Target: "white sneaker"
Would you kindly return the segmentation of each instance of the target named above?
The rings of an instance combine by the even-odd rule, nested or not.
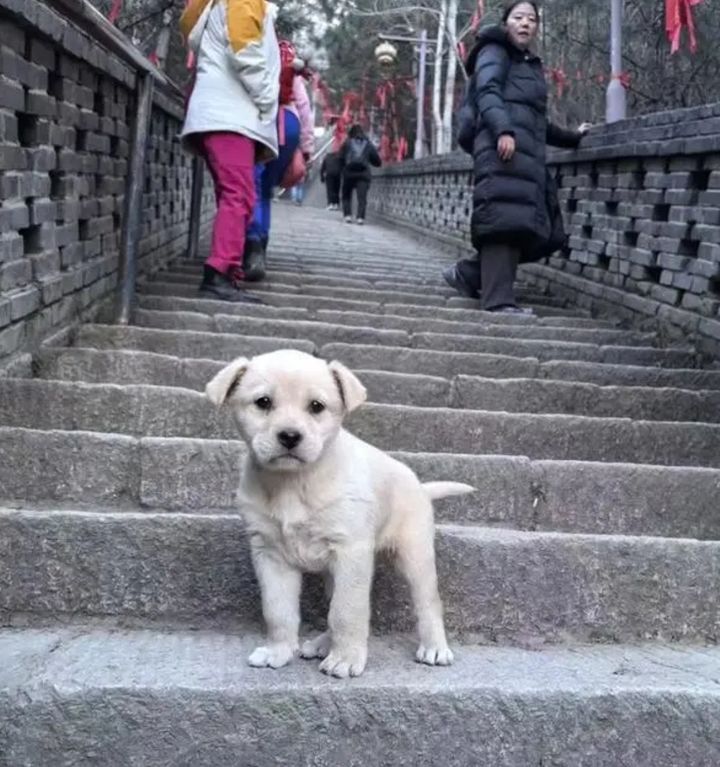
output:
[[[353,223],[353,219],[352,216],[345,216],[344,218],[344,222],[348,224],[352,224]]]
[[[326,209],[329,211],[333,211],[335,208],[333,204],[329,204]]]
[[[359,225],[364,225],[365,221],[363,218],[359,218],[355,221]]]

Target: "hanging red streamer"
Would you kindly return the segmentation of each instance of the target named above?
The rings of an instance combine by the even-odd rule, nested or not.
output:
[[[484,4],[484,0],[478,0],[477,6],[474,12],[471,22],[470,27],[472,32],[476,32],[480,25],[484,16],[485,11]]]
[[[666,0],[666,32],[671,45],[671,52],[675,53],[680,49],[682,28],[687,26],[689,38],[690,52],[695,53],[697,49],[697,41],[694,18],[693,17],[693,7],[700,4],[703,0]]]
[[[114,25],[118,19],[122,11],[123,0],[114,0],[108,14],[108,19],[110,23]]]

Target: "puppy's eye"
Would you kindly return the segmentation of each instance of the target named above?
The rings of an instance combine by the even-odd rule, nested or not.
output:
[[[309,408],[312,413],[317,415],[323,412],[326,408],[325,404],[317,400],[313,400],[310,404]]]
[[[255,405],[261,410],[265,411],[269,411],[272,407],[272,401],[269,397],[265,396],[260,398],[255,401]]]

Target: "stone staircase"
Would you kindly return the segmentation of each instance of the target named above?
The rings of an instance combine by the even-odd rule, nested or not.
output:
[[[520,290],[538,318],[490,316],[444,287],[438,275],[446,257],[394,230],[345,226],[325,212],[276,206],[271,279],[256,290],[264,305],[229,305],[196,298],[200,266],[183,260],[141,285],[135,327],[85,325],[63,345],[45,346],[34,357],[34,377],[0,379],[0,766],[262,767],[266,765],[562,767],[720,765],[720,441],[720,370],[702,369],[691,349],[659,347],[655,336],[584,315],[546,296]],[[360,373],[372,400],[348,424],[356,434],[401,457],[424,478],[471,482],[478,494],[437,503],[437,545],[441,592],[457,660],[451,669],[431,669],[413,663],[413,623],[406,589],[383,560],[377,569],[369,666],[362,678],[342,682],[321,676],[316,663],[299,661],[280,671],[250,670],[245,662],[261,631],[259,600],[233,495],[243,448],[230,422],[212,409],[200,390],[230,358],[291,346],[342,361]],[[304,604],[305,632],[322,623],[325,608],[312,580]]]

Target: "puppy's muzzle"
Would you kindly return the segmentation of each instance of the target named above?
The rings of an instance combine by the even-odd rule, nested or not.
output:
[[[279,443],[288,450],[292,450],[302,441],[303,437],[300,432],[293,430],[285,430],[278,432],[277,437]]]

